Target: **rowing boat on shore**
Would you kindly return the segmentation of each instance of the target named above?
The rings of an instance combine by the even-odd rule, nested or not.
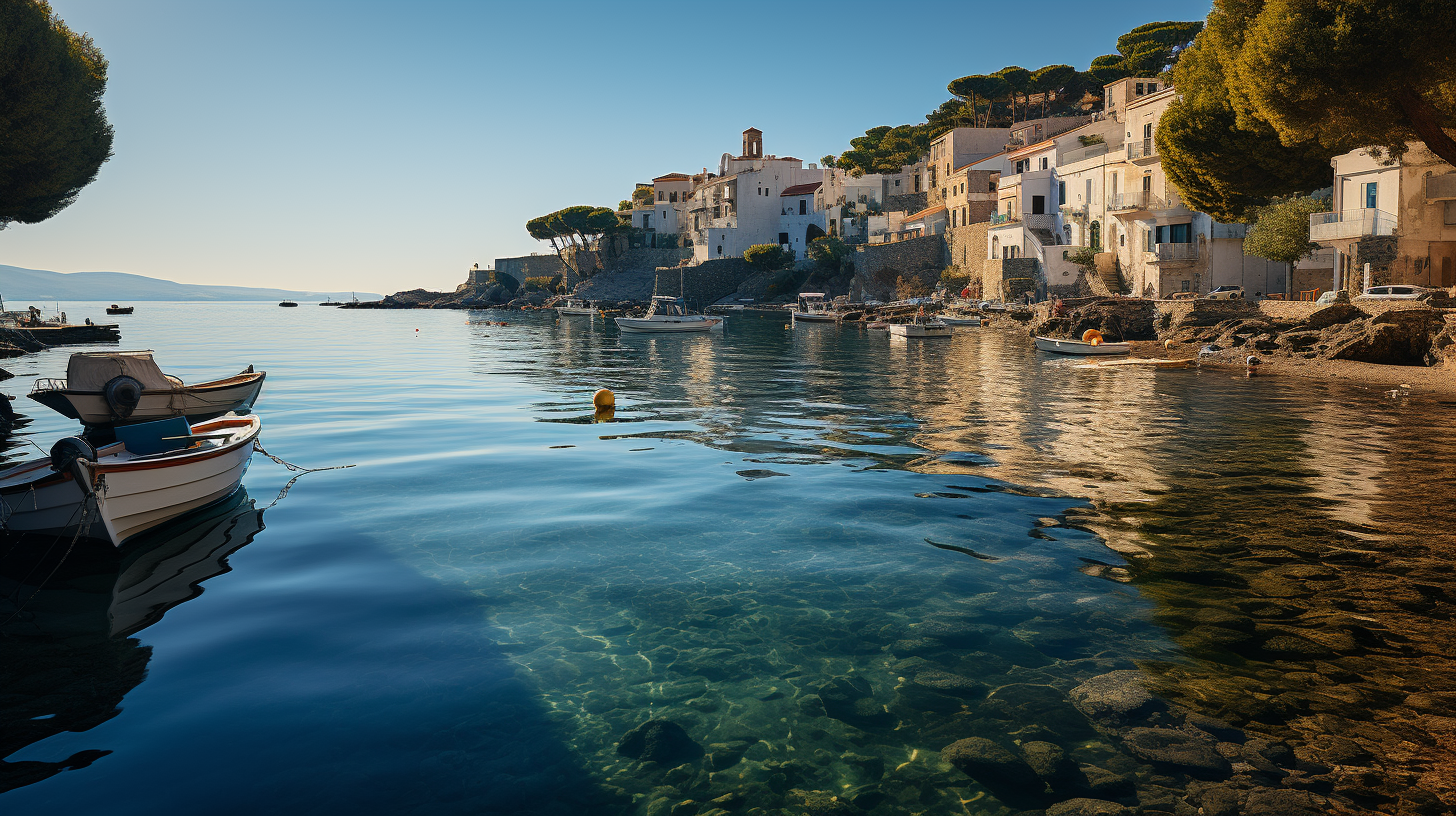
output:
[[[1125,342],[1112,343],[1104,342],[1096,344],[1077,340],[1052,338],[1036,336],[1035,343],[1038,350],[1064,354],[1083,355],[1117,355],[1130,353],[1131,345]]]

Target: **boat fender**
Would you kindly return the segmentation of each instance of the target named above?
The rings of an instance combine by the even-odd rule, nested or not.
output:
[[[85,470],[77,464],[80,459],[94,463],[98,457],[95,449],[85,438],[73,436],[60,439],[53,446],[50,452],[51,467],[58,473],[70,472],[85,493],[91,493],[89,476]]]
[[[125,375],[120,375],[106,382],[103,388],[103,395],[113,415],[118,419],[124,419],[130,416],[141,400],[143,389],[142,384],[135,378]]]

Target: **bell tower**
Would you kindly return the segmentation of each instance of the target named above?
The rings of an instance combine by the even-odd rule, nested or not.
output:
[[[742,137],[742,149],[741,158],[754,159],[763,157],[762,138],[762,133],[757,129],[751,127],[743,132]]]

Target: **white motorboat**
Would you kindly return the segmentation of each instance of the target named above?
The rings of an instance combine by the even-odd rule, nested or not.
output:
[[[959,316],[946,314],[942,313],[938,318],[941,322],[951,326],[980,326],[982,318],[979,316]]]
[[[720,317],[689,313],[682,298],[670,296],[654,296],[648,312],[644,317],[618,317],[614,320],[621,331],[628,332],[705,332],[722,325],[724,318]]]
[[[588,300],[572,297],[566,299],[562,304],[555,307],[559,316],[594,316],[599,312]]]
[[[149,351],[116,351],[72,354],[68,363],[66,379],[38,379],[28,397],[70,418],[77,419],[89,426],[145,422],[174,417],[196,422],[230,413],[248,413],[259,396],[266,374],[249,367],[239,374],[218,380],[186,386],[180,378],[162,373]]]
[[[825,298],[825,293],[799,293],[796,309],[791,314],[792,320],[796,322],[835,322],[839,318]]]
[[[1117,355],[1130,353],[1131,345],[1125,342],[1105,342],[1093,343],[1070,339],[1061,339],[1036,336],[1035,343],[1038,350],[1064,354],[1081,355]]]
[[[182,417],[116,428],[117,441],[95,449],[85,437],[66,437],[54,445],[49,458],[34,460],[0,471],[0,524],[7,530],[107,538],[116,546],[190,511],[228,497],[239,487],[262,425],[257,416],[228,416],[191,426]]]
[[[949,338],[952,332],[951,328],[939,319],[919,315],[910,323],[892,323],[887,327],[891,336],[910,339],[921,338]]]

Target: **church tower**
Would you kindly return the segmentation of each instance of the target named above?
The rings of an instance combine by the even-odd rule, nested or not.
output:
[[[749,159],[757,159],[763,157],[762,134],[758,129],[750,127],[742,133],[742,153],[740,158]]]

